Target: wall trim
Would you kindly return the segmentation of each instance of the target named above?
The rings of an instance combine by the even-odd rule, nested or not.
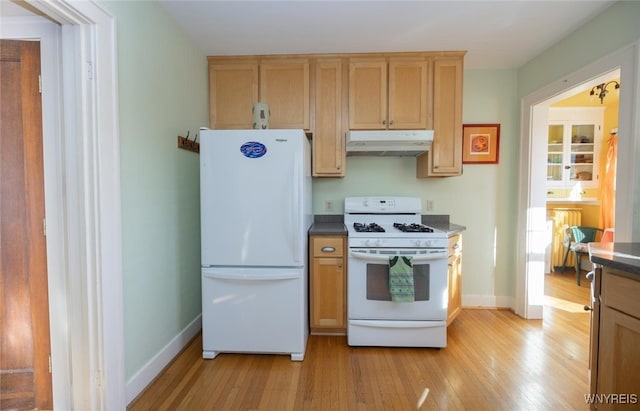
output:
[[[482,295],[462,295],[462,308],[506,308],[513,309],[515,304],[514,297],[510,296]]]
[[[128,406],[154,381],[165,368],[192,340],[202,329],[202,316],[200,314],[152,358],[135,374],[126,383],[126,399]]]

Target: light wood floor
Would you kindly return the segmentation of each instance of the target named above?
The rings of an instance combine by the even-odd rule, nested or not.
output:
[[[274,355],[222,354],[212,360],[202,360],[201,355],[201,338],[197,337],[183,352],[128,409],[134,410],[477,410],[588,410],[583,397],[588,391],[588,370],[589,314],[582,309],[589,299],[589,282],[585,280],[580,288],[576,285],[574,272],[546,274],[544,320],[525,320],[506,310],[465,309],[448,329],[448,346],[443,349],[409,348],[348,347],[346,337],[310,336],[304,362],[292,362],[289,356]]]

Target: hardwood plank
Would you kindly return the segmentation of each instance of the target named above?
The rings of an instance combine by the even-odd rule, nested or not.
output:
[[[504,410],[521,409],[552,410],[588,410],[583,397],[588,391],[587,370],[588,366],[589,314],[581,308],[589,301],[589,285],[587,281],[577,287],[574,272],[546,276],[547,300],[544,309],[544,320],[524,320],[508,310],[463,310],[448,330],[448,347],[441,349],[417,348],[349,347],[345,336],[310,336],[304,362],[292,362],[289,356],[275,355],[221,354],[214,360],[202,360],[201,355],[201,337],[197,337],[138,399],[131,404],[129,410],[311,410],[457,410],[480,409]],[[429,395],[421,402],[427,389]]]

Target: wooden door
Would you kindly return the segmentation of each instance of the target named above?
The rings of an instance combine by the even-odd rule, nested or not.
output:
[[[393,129],[427,129],[427,108],[428,72],[429,66],[424,58],[409,59],[409,58],[391,59],[389,63],[389,79],[388,128]]]
[[[343,125],[343,71],[341,59],[317,60],[315,67],[315,130],[312,141],[313,147],[313,176],[329,176],[333,177],[344,176],[345,151]]]
[[[387,129],[387,96],[388,90],[387,67],[387,63],[385,59],[359,59],[350,61],[349,74],[349,129],[355,130],[378,129]]]
[[[30,41],[0,40],[0,86],[2,91],[0,105],[0,327],[0,409],[53,409],[51,377],[49,367],[50,347],[46,258],[46,246],[44,232],[44,188],[41,99],[39,88],[40,62],[40,42]]]
[[[310,100],[309,63],[307,59],[295,59],[297,60],[268,61],[260,63],[260,93],[259,97],[260,101],[268,104],[270,111],[270,128],[277,129],[310,129]]]
[[[210,61],[209,67],[210,107],[210,128],[217,129],[251,129],[253,123],[252,110],[254,103],[258,102],[258,62],[254,61],[221,62],[221,63]]]

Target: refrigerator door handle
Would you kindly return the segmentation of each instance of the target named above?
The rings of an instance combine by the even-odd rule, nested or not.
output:
[[[254,281],[258,280],[269,281],[274,281],[296,279],[300,278],[300,274],[296,273],[271,275],[268,276],[256,274],[257,275],[245,274],[231,274],[211,273],[207,273],[202,276],[206,278],[226,280],[243,281]]]
[[[296,178],[301,171],[300,160],[296,155],[293,162],[294,170],[292,176],[293,190],[292,197],[293,205],[292,210],[301,210],[302,205],[301,202],[301,192],[298,180]],[[292,221],[292,233],[291,237],[293,239],[293,249],[294,261],[297,263],[301,263],[299,258],[300,250],[299,251],[300,241],[295,240],[300,232],[300,217],[295,213],[291,213]]]

